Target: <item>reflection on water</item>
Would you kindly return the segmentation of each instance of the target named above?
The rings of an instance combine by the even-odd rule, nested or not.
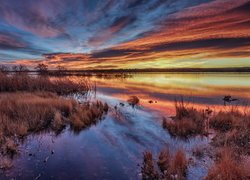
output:
[[[122,112],[124,118],[116,118],[116,111],[111,110],[105,120],[101,121],[98,125],[83,131],[79,134],[74,134],[66,129],[63,133],[58,136],[51,134],[43,134],[30,136],[27,141],[23,144],[21,153],[15,163],[15,167],[7,173],[5,177],[16,177],[19,179],[31,179],[36,177],[41,174],[42,179],[118,179],[140,179],[140,165],[143,159],[142,154],[145,150],[151,150],[157,155],[161,149],[168,147],[172,152],[179,148],[184,148],[187,152],[191,153],[192,147],[198,144],[206,144],[206,139],[200,138],[193,139],[187,142],[182,142],[171,138],[167,132],[161,128],[161,124],[155,123],[154,119],[158,118],[157,114],[149,113],[147,109],[141,108],[134,108],[127,106],[118,110]],[[205,167],[200,167],[193,170],[193,176],[202,176],[205,171]],[[100,98],[107,101],[113,107],[117,102],[113,100],[109,101],[109,96],[100,96]],[[47,162],[43,161],[47,158]]]
[[[107,94],[116,98],[125,100],[130,95],[137,95],[140,99],[143,106],[149,107],[167,114],[173,114],[174,101],[182,98],[195,106],[200,107],[208,106],[216,108],[219,107],[224,108],[223,96],[229,95],[240,100],[233,103],[239,105],[244,105],[248,103],[250,99],[250,74],[222,73],[217,73],[195,74],[190,73],[178,74],[169,73],[167,74],[148,73],[146,74],[137,74],[130,78],[122,79],[103,79],[94,77],[91,79],[97,83],[97,90],[101,93]],[[153,103],[150,101],[153,100]]]
[[[150,150],[156,155],[164,148],[168,148],[172,151],[182,148],[186,151],[187,155],[191,155],[194,147],[200,146],[208,144],[209,139],[200,137],[193,138],[187,141],[182,141],[172,138],[161,126],[161,119],[163,114],[173,113],[173,105],[175,99],[181,96],[186,100],[191,100],[197,106],[205,106],[224,107],[222,99],[224,95],[231,95],[242,102],[250,99],[250,75],[246,74],[138,74],[130,78],[122,79],[102,79],[91,76],[91,80],[96,82],[97,88],[96,94],[91,94],[90,98],[95,98],[100,99],[108,103],[111,108],[105,119],[98,124],[80,132],[79,134],[75,134],[67,129],[57,136],[51,133],[29,136],[22,146],[19,156],[14,161],[14,168],[8,171],[4,174],[0,173],[0,179],[8,179],[12,178],[23,179],[33,179],[39,176],[43,179],[140,179],[140,165],[142,162],[142,153],[146,150]],[[194,164],[189,167],[189,172],[188,179],[201,179],[207,172],[208,164],[204,165],[200,160],[195,160]],[[124,101],[131,95],[139,96],[142,106],[133,108]],[[119,102],[123,102],[126,106],[120,106]],[[78,80],[82,77],[76,77]]]

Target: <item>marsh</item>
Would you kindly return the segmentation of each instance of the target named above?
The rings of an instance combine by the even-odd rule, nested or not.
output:
[[[202,178],[206,176],[213,161],[208,152],[209,148],[214,148],[210,145],[212,137],[210,136],[196,135],[185,140],[179,138],[173,137],[170,132],[162,127],[162,117],[169,118],[175,115],[175,103],[178,99],[197,109],[204,109],[208,107],[214,110],[226,111],[229,107],[237,105],[237,108],[242,109],[246,108],[250,97],[249,74],[194,74],[186,73],[184,74],[162,73],[136,74],[126,77],[114,77],[110,78],[98,76],[90,76],[87,82],[91,82],[93,88],[82,95],[72,95],[64,100],[64,98],[57,99],[56,95],[50,95],[48,100],[47,94],[25,94],[18,98],[24,100],[27,96],[31,97],[35,96],[37,103],[41,96],[47,98],[47,103],[51,98],[61,102],[56,106],[62,109],[63,103],[70,107],[82,104],[99,101],[107,104],[108,108],[98,105],[101,109],[104,108],[107,113],[101,117],[101,120],[75,131],[70,123],[65,123],[65,127],[58,133],[52,129],[48,129],[29,134],[22,140],[18,140],[18,149],[14,156],[6,161],[6,157],[1,156],[3,162],[8,167],[1,170],[1,179],[7,179],[11,178],[26,179],[39,177],[47,179],[59,179],[63,178],[82,179],[88,179],[92,178],[99,179],[109,179],[119,177],[122,179],[139,179],[143,178],[141,170],[143,161],[143,156],[145,152],[151,152],[153,157],[157,157],[161,151],[168,148],[172,154],[181,149],[186,154],[187,160],[192,159],[193,162],[189,164],[186,179],[192,179],[198,177]],[[238,101],[226,106],[224,105],[223,98],[226,94],[238,99]],[[201,159],[195,156],[194,151],[199,147],[204,147],[205,156]],[[70,82],[81,82],[87,77],[77,76],[67,77]],[[129,101],[132,98],[138,97],[138,103],[132,106]],[[205,159],[207,165],[202,165]],[[87,116],[82,114],[81,118]],[[96,111],[90,110],[92,113]]]

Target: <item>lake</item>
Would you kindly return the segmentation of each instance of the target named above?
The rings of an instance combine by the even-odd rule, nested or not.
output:
[[[141,173],[140,172],[143,159],[143,152],[150,150],[156,156],[162,149],[167,148],[173,152],[180,148],[185,150],[188,156],[191,157],[193,148],[200,146],[207,146],[210,140],[209,137],[200,137],[192,138],[186,141],[173,138],[161,127],[162,118],[174,115],[175,111],[175,101],[183,99],[183,101],[197,108],[209,108],[223,110],[229,107],[229,105],[224,105],[223,97],[229,95],[238,100],[231,103],[242,108],[250,101],[250,74],[222,73],[207,73],[203,74],[181,73],[176,74],[172,73],[148,73],[146,74],[134,74],[126,78],[105,76],[105,77],[95,76],[89,77],[94,90],[84,97],[76,97],[79,101],[94,100],[98,99],[107,102],[111,108],[108,113],[101,122],[76,134],[67,128],[62,133],[58,135],[49,132],[45,132],[29,136],[21,145],[21,150],[19,154],[13,161],[14,167],[4,173],[1,171],[0,179],[9,179],[13,178],[22,179],[33,179],[37,178],[46,179],[118,179],[141,179]],[[194,158],[194,162],[189,168],[188,179],[201,179],[207,173],[208,165],[212,161],[208,159],[206,165],[200,160]],[[132,95],[139,97],[140,101],[140,105],[133,108],[125,101]],[[76,76],[78,77],[70,77],[77,81],[87,77]]]

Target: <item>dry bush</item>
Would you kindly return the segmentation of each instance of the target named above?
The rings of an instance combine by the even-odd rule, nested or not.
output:
[[[25,91],[29,92],[40,91],[47,91],[56,93],[59,95],[65,95],[77,93],[84,94],[89,90],[89,86],[87,81],[75,82],[67,78],[58,78],[51,80],[52,79],[46,76],[36,76],[38,77],[28,75],[27,73],[8,75],[1,73],[0,74],[0,92],[8,92]]]
[[[209,180],[245,180],[250,178],[249,173],[248,167],[241,161],[237,160],[232,151],[231,150],[226,148],[220,154],[219,160],[211,167],[206,178],[204,179]]]

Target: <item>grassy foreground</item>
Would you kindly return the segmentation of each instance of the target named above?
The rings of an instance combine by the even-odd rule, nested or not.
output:
[[[12,75],[0,74],[0,125],[0,169],[6,169],[11,167],[11,158],[18,153],[18,144],[28,135],[34,133],[46,131],[51,131],[59,134],[67,125],[75,132],[78,132],[83,129],[88,127],[93,124],[95,124],[102,119],[103,115],[107,113],[108,109],[108,105],[99,101],[89,103],[89,102],[81,104],[69,96],[66,95],[77,94],[85,94],[89,88],[87,82],[76,82],[63,78],[52,80],[50,78],[42,76],[34,77],[27,74],[16,74]]]
[[[206,136],[209,134],[213,134],[213,138],[211,140],[212,152],[210,152],[212,155],[215,163],[209,168],[208,173],[204,179],[209,180],[243,180],[250,179],[249,161],[248,160],[250,153],[250,113],[247,108],[243,111],[233,106],[224,111],[214,111],[208,108],[203,110],[199,110],[192,107],[188,106],[182,102],[176,102],[175,106],[176,108],[176,115],[170,119],[163,118],[162,127],[168,131],[170,135],[181,140],[186,140],[195,136]],[[179,150],[174,156],[169,153],[170,152],[165,150],[160,153],[157,161],[154,163],[152,155],[149,151],[144,154],[144,159],[142,169],[142,179],[170,179],[185,180],[187,177],[187,171],[189,163],[187,160],[184,152]],[[202,156],[203,152],[197,149],[192,153],[198,156]],[[153,164],[157,164],[157,169]]]

